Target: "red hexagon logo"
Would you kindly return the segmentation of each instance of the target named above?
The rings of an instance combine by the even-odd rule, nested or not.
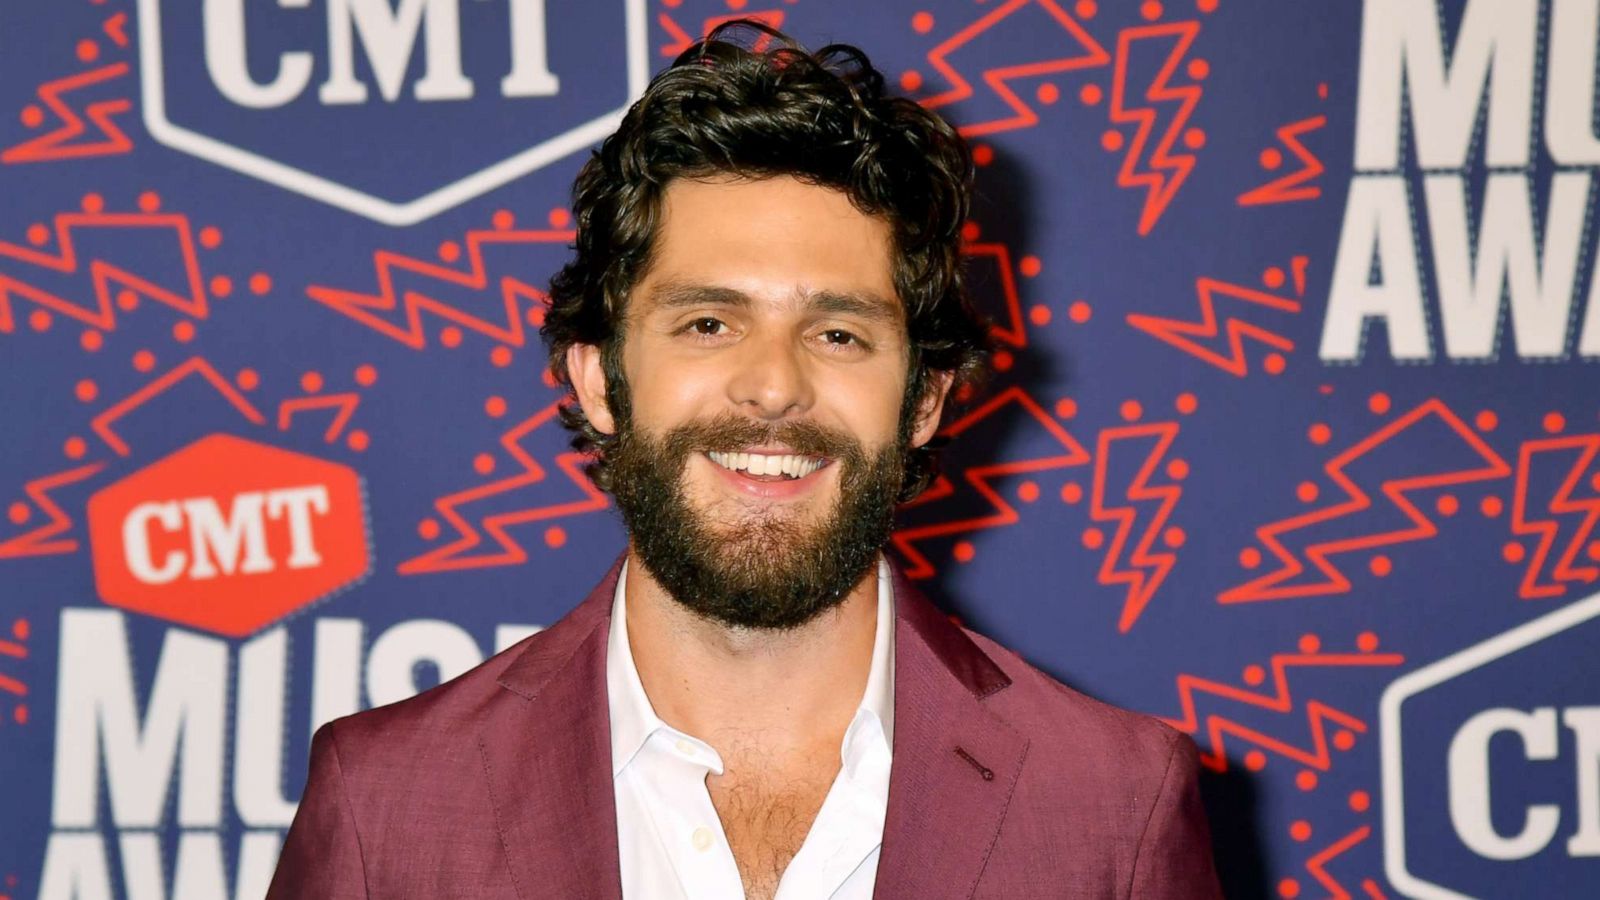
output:
[[[245,636],[366,576],[371,557],[359,474],[346,466],[219,433],[195,442],[92,496],[87,507],[96,586],[106,604],[232,637]]]

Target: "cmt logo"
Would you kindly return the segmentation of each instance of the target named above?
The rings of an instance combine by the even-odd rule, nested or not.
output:
[[[1570,893],[1542,891],[1541,897],[1593,897],[1595,865],[1600,864],[1600,657],[1592,651],[1600,632],[1600,593],[1451,655],[1397,680],[1385,693],[1381,704],[1385,863],[1389,880],[1407,896],[1432,900],[1525,896],[1527,885],[1564,886]]]
[[[370,562],[362,491],[358,475],[348,467],[225,435],[214,435],[198,441],[92,496],[88,516],[97,589],[108,604],[232,637],[241,637],[366,575]]]
[[[392,226],[413,224],[596,142],[610,132],[649,78],[646,0],[588,0],[578,3],[532,0],[138,0],[143,112],[149,133],[165,145]]]

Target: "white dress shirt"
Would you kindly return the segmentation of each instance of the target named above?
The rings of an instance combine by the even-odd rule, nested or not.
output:
[[[658,718],[640,682],[627,634],[625,594],[626,564],[616,585],[606,667],[621,881],[625,900],[725,900],[745,897],[740,874],[704,780],[708,773],[723,774],[723,762],[711,745],[671,727]],[[866,690],[842,741],[840,769],[804,841],[782,876],[775,900],[869,900],[873,891],[886,813],[890,777],[893,719],[893,598],[888,564],[879,558],[876,630]]]

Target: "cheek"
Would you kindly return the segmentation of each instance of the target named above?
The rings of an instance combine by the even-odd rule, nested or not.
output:
[[[706,373],[693,365],[640,346],[641,342],[625,345],[622,363],[629,387],[633,421],[639,425],[659,431],[697,415],[712,387]]]
[[[886,444],[896,439],[906,382],[898,368],[885,368],[870,371],[842,370],[828,380],[819,392],[819,405],[827,407],[844,427],[864,443],[874,446]]]

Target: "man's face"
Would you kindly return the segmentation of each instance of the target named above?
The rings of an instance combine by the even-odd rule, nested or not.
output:
[[[621,438],[609,453],[614,489],[642,562],[679,602],[725,624],[764,627],[796,626],[841,600],[864,576],[889,532],[904,447],[931,439],[947,381],[907,417],[902,414],[909,360],[904,313],[893,286],[889,226],[856,210],[842,193],[784,177],[761,180],[674,181],[667,189],[650,269],[629,297],[621,356],[632,416],[620,422],[604,404],[604,378],[596,347],[575,347],[568,363],[583,407],[594,425]]]

